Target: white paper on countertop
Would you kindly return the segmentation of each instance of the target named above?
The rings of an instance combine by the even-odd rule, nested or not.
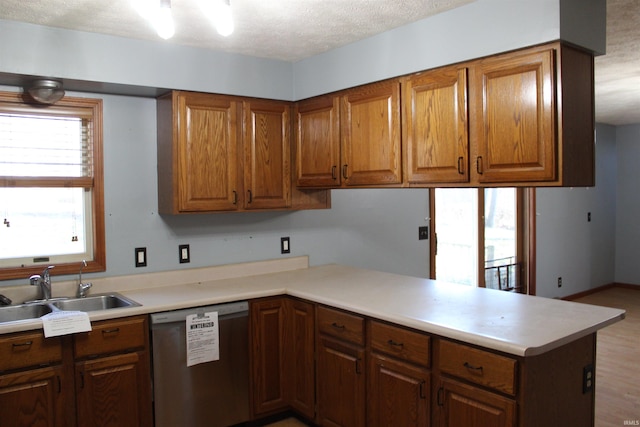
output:
[[[186,325],[187,367],[202,363],[219,360],[219,341],[218,312],[211,312],[207,313],[199,313],[186,316]]]
[[[80,311],[55,311],[41,317],[45,337],[51,337],[80,332],[87,332],[92,330],[91,324],[87,313]]]

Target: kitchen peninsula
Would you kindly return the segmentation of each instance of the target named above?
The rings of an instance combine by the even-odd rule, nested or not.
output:
[[[92,322],[223,302],[250,300],[250,316],[278,316],[277,329],[267,329],[266,323],[254,322],[249,337],[280,349],[276,366],[263,365],[274,354],[266,351],[251,353],[252,383],[272,385],[283,393],[276,405],[265,404],[258,386],[253,391],[253,410],[256,418],[292,408],[316,423],[374,425],[389,415],[383,412],[388,403],[408,405],[406,414],[414,414],[416,425],[461,425],[465,416],[486,420],[482,425],[527,426],[554,425],[593,426],[596,331],[625,317],[622,310],[470,287],[338,265],[309,267],[307,256],[278,260],[94,280],[93,293],[118,291],[142,306],[89,313]],[[1,334],[41,329],[40,319],[0,325]],[[350,399],[348,415],[333,407],[334,399],[326,398],[329,393],[337,396],[349,389],[344,398]],[[299,391],[306,387],[317,400],[301,410]],[[55,296],[68,294],[74,283],[54,283]],[[33,289],[18,287],[5,292],[17,300]],[[343,390],[333,388],[332,379],[343,381]],[[300,314],[305,312],[305,329],[311,333],[302,333]],[[277,384],[268,381],[255,375],[271,375]]]

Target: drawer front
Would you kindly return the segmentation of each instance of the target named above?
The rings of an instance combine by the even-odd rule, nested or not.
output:
[[[53,364],[61,361],[62,357],[62,352],[61,341],[59,337],[45,338],[41,332],[35,332],[31,333],[23,333],[0,337],[0,371],[4,371],[36,366]]]
[[[363,317],[332,309],[325,307],[319,306],[317,312],[318,326],[319,332],[339,338],[360,345],[364,345],[364,319]]]
[[[516,394],[516,377],[517,361],[510,358],[456,343],[440,340],[439,351],[439,364],[442,372],[512,395]]]
[[[430,337],[425,334],[408,330],[376,321],[370,321],[370,328],[371,348],[375,351],[379,351],[403,360],[427,367],[430,365]]]
[[[74,344],[75,356],[78,358],[89,356],[119,352],[132,349],[145,348],[147,329],[146,317],[137,317],[120,320],[113,320],[98,322],[92,325],[92,331],[78,334],[74,338]]]

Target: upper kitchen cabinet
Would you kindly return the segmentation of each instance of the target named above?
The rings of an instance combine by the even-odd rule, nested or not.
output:
[[[231,97],[197,93],[175,91],[157,99],[158,190],[159,212],[167,214],[175,214],[192,212],[231,211],[239,209],[238,138],[242,137],[241,128],[241,102]]]
[[[403,79],[402,84],[403,110],[403,151],[405,183],[465,183],[469,181],[469,150],[467,96],[467,67],[448,67],[447,68],[416,74]]]
[[[591,54],[558,43],[483,59],[474,63],[470,87],[471,105],[471,147],[474,154],[472,182],[481,186],[506,185],[594,186],[594,131],[593,58]]]
[[[341,100],[341,137],[342,177],[346,186],[402,184],[401,163],[400,85],[397,80],[371,84],[347,91]]]
[[[174,91],[157,100],[158,146],[158,186],[159,212],[165,214],[195,213],[260,209],[281,209],[291,206],[290,145],[290,102],[269,101],[190,92]]]
[[[402,183],[401,160],[400,85],[398,80],[391,80],[355,88],[339,93],[296,103],[296,184],[300,187],[317,187],[398,186]]]
[[[286,102],[259,100],[249,100],[244,102],[244,167],[245,209],[259,209],[286,208],[291,205],[290,152],[290,104]]]
[[[340,118],[339,114],[340,96],[329,95],[295,103],[296,164],[296,185],[300,187],[330,187],[339,186],[341,181],[339,172],[340,162]]]
[[[403,153],[405,160],[405,186],[594,186],[594,128],[593,57],[590,53],[556,43],[471,61],[458,66],[447,67],[405,77],[403,81]]]

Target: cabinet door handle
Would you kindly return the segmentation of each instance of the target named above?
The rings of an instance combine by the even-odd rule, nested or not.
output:
[[[62,390],[61,389],[61,380],[59,375],[56,376],[58,388],[58,394],[60,394]]]
[[[349,179],[348,178],[347,173],[348,168],[348,164],[344,164],[342,170],[342,175],[345,180]]]
[[[356,365],[356,374],[361,374],[361,361],[360,359],[356,359],[355,363]]]
[[[336,175],[337,167],[338,166],[334,165],[332,167],[332,179],[335,180],[337,179],[337,173]]]
[[[477,173],[481,175],[483,174],[483,161],[482,156],[478,156],[476,160],[476,165]]]
[[[426,399],[425,386],[426,385],[425,381],[421,381],[420,384],[419,388],[420,396],[421,399]]]
[[[336,323],[338,322],[333,322],[331,326],[337,329],[345,330],[343,329],[345,329],[345,325],[341,324]]]
[[[252,191],[250,190],[248,190],[248,203],[252,203]]]
[[[14,348],[28,347],[32,345],[34,343],[31,341],[25,341],[27,342],[19,343],[13,343],[12,346]]]
[[[391,339],[390,339],[386,342],[391,346],[401,348],[403,348],[404,344],[400,342],[397,342]]]
[[[235,205],[236,205],[238,200],[237,191],[235,190],[233,190],[233,202],[231,202]]]
[[[471,364],[467,362],[464,362],[463,366],[468,369],[470,370],[482,372],[483,371],[483,367],[481,366],[476,366]]]
[[[464,175],[463,161],[463,157],[461,155],[458,159],[458,173],[462,175]]]
[[[79,372],[80,378],[81,387],[79,388],[84,389],[85,385],[84,376],[84,372],[82,371]]]
[[[443,397],[444,390],[442,386],[438,389],[437,396],[437,405],[440,406],[444,406]]]

